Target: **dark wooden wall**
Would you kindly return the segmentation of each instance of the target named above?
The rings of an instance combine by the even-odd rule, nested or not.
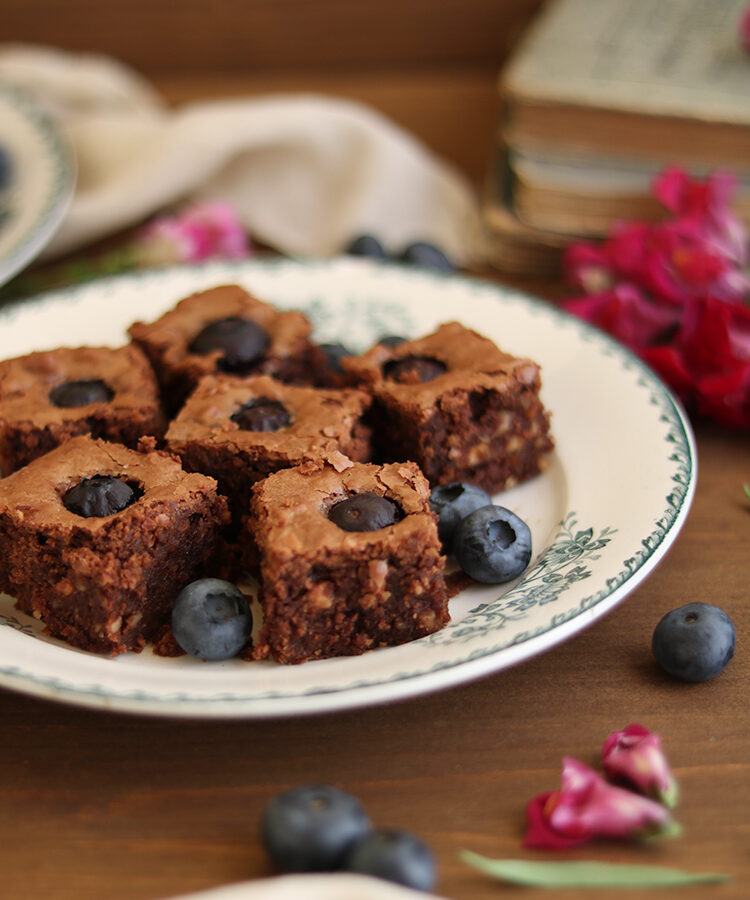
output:
[[[226,73],[313,69],[321,71],[380,67],[384,69],[466,65],[495,67],[542,0],[170,0],[2,0],[0,39],[40,42],[80,51],[96,51],[115,55],[150,76],[181,71]]]

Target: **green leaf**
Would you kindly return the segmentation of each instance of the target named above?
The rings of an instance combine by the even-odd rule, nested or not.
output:
[[[750,484],[743,485],[743,486],[746,497],[750,500]]]
[[[463,862],[499,880],[519,885],[552,888],[593,888],[632,887],[643,888],[684,886],[694,884],[720,883],[730,880],[731,875],[707,872],[694,872],[668,867],[587,861],[538,861],[515,859],[493,860],[463,849],[459,855]]]

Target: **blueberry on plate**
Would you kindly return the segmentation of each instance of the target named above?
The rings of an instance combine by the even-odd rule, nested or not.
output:
[[[531,535],[527,524],[507,508],[491,505],[479,508],[461,520],[454,535],[453,550],[460,566],[469,576],[482,583],[495,584],[507,582],[521,574],[527,567],[531,558]]]
[[[438,533],[446,553],[451,552],[453,538],[457,527],[461,520],[474,511],[484,506],[491,505],[492,500],[489,494],[478,486],[464,482],[455,482],[444,485],[439,485],[432,489],[430,497],[430,506],[438,517]]]
[[[224,660],[236,656],[245,644],[252,630],[252,616],[246,598],[236,586],[226,581],[213,578],[203,578],[188,584],[178,595],[172,610],[172,628],[175,639],[182,649],[189,654],[207,660]]]
[[[678,679],[689,682],[700,682],[708,680],[722,672],[734,654],[736,638],[734,626],[729,616],[719,607],[701,602],[693,602],[672,610],[661,619],[655,628],[652,639],[652,651],[659,665],[669,674]]]
[[[447,272],[454,271],[455,267],[448,257],[435,245],[425,241],[418,241],[408,245],[402,252],[399,258],[404,263]]]
[[[262,842],[279,869],[286,872],[329,871],[339,868],[351,847],[370,830],[371,824],[359,801],[351,795],[331,785],[309,785],[293,789],[273,797],[264,811],[261,824]]]
[[[387,880],[421,891],[428,891],[433,888],[436,878],[436,868],[433,853],[422,840],[409,832],[391,829],[375,829],[364,836],[353,846],[343,866],[346,870]]]
[[[364,234],[353,239],[347,247],[345,251],[348,255],[362,256],[380,259],[385,259],[387,255],[382,245],[378,239],[372,235]]]
[[[382,346],[391,349],[401,345],[407,341],[406,337],[394,334],[388,334],[382,336],[377,342],[377,346]]]

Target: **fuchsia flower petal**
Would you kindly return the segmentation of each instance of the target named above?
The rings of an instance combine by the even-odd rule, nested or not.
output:
[[[581,843],[596,837],[624,839],[675,835],[679,830],[666,807],[638,794],[610,785],[593,770],[571,757],[564,757],[560,790],[533,799],[527,808],[527,830],[523,845],[530,847],[556,849]]]
[[[224,203],[213,202],[197,204],[174,216],[160,216],[149,223],[141,230],[136,242],[138,255],[144,264],[162,264],[174,262],[196,262],[215,257],[234,259],[244,258],[250,254],[250,245],[245,230],[237,218],[231,207]]]
[[[677,804],[677,787],[662,749],[660,736],[637,724],[632,724],[609,735],[602,748],[602,762],[605,773],[613,780],[627,782],[643,793],[653,797],[672,808]]]
[[[748,5],[741,16],[738,29],[740,40],[743,47],[746,51],[750,53],[750,5]]]
[[[654,181],[653,193],[674,216],[670,220],[653,223],[632,222],[619,224],[602,244],[578,243],[568,248],[565,260],[568,279],[585,294],[565,302],[564,307],[612,335],[637,353],[673,387],[690,409],[731,427],[750,429],[750,273],[743,268],[750,258],[750,244],[746,228],[730,207],[736,180],[728,173],[717,172],[700,182],[676,166],[665,169]],[[750,32],[750,9],[747,15]]]
[[[679,322],[678,315],[674,307],[654,305],[634,284],[622,283],[609,290],[565,301],[562,308],[606,331],[632,349],[645,347],[658,340]]]

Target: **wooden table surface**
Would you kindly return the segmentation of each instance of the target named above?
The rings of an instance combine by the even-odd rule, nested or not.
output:
[[[694,504],[681,535],[657,570],[613,612],[567,643],[513,669],[458,688],[396,704],[338,714],[259,722],[189,722],[92,712],[0,690],[0,896],[7,900],[149,900],[273,874],[259,842],[259,817],[266,801],[279,790],[309,782],[331,782],[359,796],[376,823],[414,830],[433,846],[439,863],[438,893],[448,898],[537,897],[541,892],[503,887],[461,865],[456,854],[463,847],[494,857],[550,858],[521,849],[525,802],[533,795],[558,785],[561,757],[567,753],[595,766],[602,741],[610,731],[636,721],[661,734],[683,791],[678,817],[685,829],[681,838],[649,847],[596,843],[563,857],[661,864],[731,873],[731,884],[678,891],[629,891],[624,897],[750,897],[750,758],[748,632],[750,605],[750,507],[741,486],[750,480],[749,439],[703,424],[697,426],[699,473]],[[476,176],[489,153],[496,110],[490,69],[464,70],[452,81],[444,71],[350,79],[344,91],[376,105]],[[733,618],[738,632],[737,656],[718,679],[699,685],[685,685],[661,675],[650,654],[651,632],[663,613],[693,599],[721,605]],[[173,100],[264,89],[267,82],[164,78],[160,85]],[[512,280],[550,297],[561,295],[559,283]],[[591,900],[614,893],[592,891]]]

